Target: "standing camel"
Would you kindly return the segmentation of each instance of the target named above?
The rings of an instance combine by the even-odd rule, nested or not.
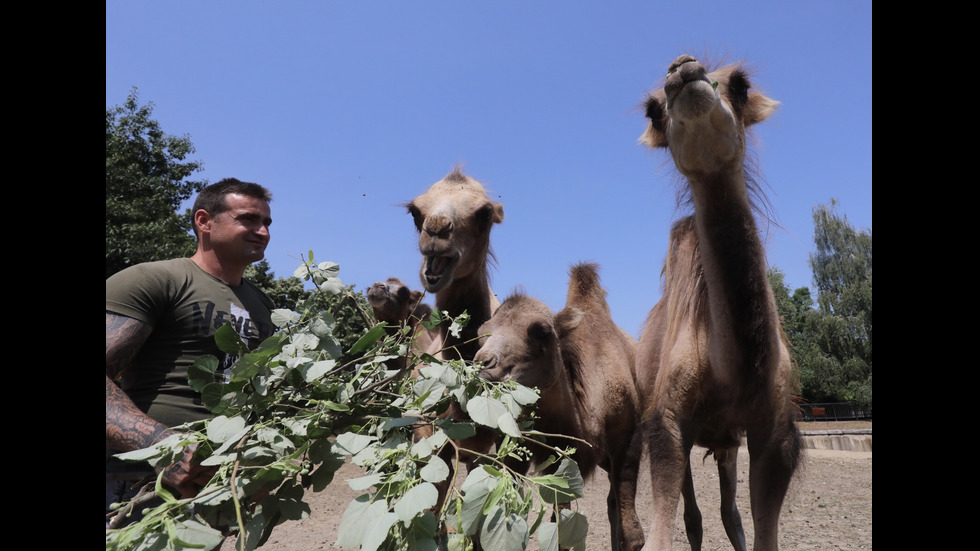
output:
[[[750,454],[750,496],[755,551],[778,549],[777,533],[780,509],[802,454],[802,441],[795,423],[796,407],[792,397],[794,382],[792,361],[782,334],[772,291],[768,283],[765,253],[755,222],[750,193],[755,191],[746,167],[746,127],[766,119],[779,103],[751,90],[748,74],[740,65],[730,65],[710,73],[694,58],[683,54],[670,65],[664,87],[651,93],[646,100],[647,129],[641,140],[651,147],[668,149],[680,174],[685,177],[694,215],[674,223],[665,267],[663,296],[650,313],[638,345],[637,366],[641,394],[647,405],[645,416],[653,486],[654,512],[643,550],[666,550],[671,546],[676,509],[683,493],[685,503],[684,516],[691,549],[701,548],[701,516],[695,502],[689,455],[693,444],[705,447],[717,460],[721,490],[721,515],[726,532],[736,550],[745,550],[745,537],[736,503],[736,457],[743,434]]]
[[[471,318],[458,337],[453,336],[443,327],[439,327],[439,336],[430,349],[446,359],[472,360],[479,347],[477,331],[481,324],[490,319],[499,302],[489,286],[488,264],[494,259],[490,244],[490,233],[494,224],[502,222],[504,217],[503,206],[490,200],[482,184],[465,175],[458,167],[444,178],[430,187],[428,191],[406,204],[419,234],[419,249],[423,257],[420,273],[421,281],[427,292],[435,294],[435,309],[441,312],[446,311],[453,319],[466,311]]]
[[[472,361],[479,348],[478,331],[481,325],[488,320],[500,304],[489,285],[488,265],[494,259],[490,244],[490,233],[493,225],[503,221],[504,215],[502,204],[491,201],[481,183],[465,175],[457,168],[406,205],[419,234],[419,249],[423,257],[420,273],[421,282],[428,293],[435,293],[435,309],[455,319],[465,311],[471,319],[456,336],[444,324],[436,327],[428,352],[438,359]],[[477,427],[477,434],[458,443],[459,447],[485,453],[494,445],[494,434],[488,429]],[[468,419],[467,415],[457,403],[453,401],[447,414],[457,419]],[[443,506],[449,488],[448,481],[438,484],[438,508]],[[454,465],[455,450],[447,446],[441,454],[448,465]],[[430,426],[416,429],[416,438],[423,438],[431,434]],[[467,454],[458,458],[470,464],[474,458]]]
[[[597,265],[584,263],[571,267],[566,307],[555,315],[540,301],[519,293],[509,296],[480,331],[483,344],[474,360],[483,364],[480,376],[491,381],[513,380],[523,385],[541,389],[534,428],[541,432],[584,440],[587,444],[561,437],[549,438],[549,444],[559,447],[573,446],[577,449],[574,456],[584,478],[591,477],[597,465],[607,472],[610,486],[606,503],[611,535],[610,551],[634,551],[643,544],[643,535],[635,508],[636,485],[641,447],[632,445],[637,432],[640,411],[634,375],[636,341],[616,325],[611,316],[604,289],[600,284]],[[529,445],[533,462],[541,466],[553,452],[546,447]],[[517,466],[525,474],[530,465]]]

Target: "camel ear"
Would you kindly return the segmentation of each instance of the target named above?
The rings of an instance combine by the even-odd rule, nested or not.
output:
[[[780,103],[758,92],[754,92],[749,94],[748,100],[743,111],[743,119],[745,127],[764,121],[776,110]]]
[[[504,214],[503,207],[501,203],[494,203],[493,206],[492,223],[501,223],[504,219]]]
[[[578,327],[584,317],[584,313],[580,309],[573,307],[568,307],[555,314],[555,325],[559,338],[563,339],[573,330]]]
[[[413,290],[410,294],[409,303],[413,308],[417,306],[421,300],[423,296],[422,291],[417,290]]]
[[[665,148],[669,146],[666,137],[666,111],[664,107],[666,103],[666,97],[661,89],[649,96],[644,104],[645,110],[645,115],[649,121],[647,128],[643,134],[639,139],[640,142],[652,148]]]

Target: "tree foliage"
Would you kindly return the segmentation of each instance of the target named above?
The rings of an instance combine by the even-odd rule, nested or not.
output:
[[[182,426],[182,433],[146,449],[120,455],[125,460],[145,460],[160,468],[174,463],[187,444],[196,444],[196,458],[218,471],[195,498],[179,499],[159,483],[149,485],[149,495],[162,497],[163,504],[147,509],[139,522],[106,530],[106,550],[216,549],[227,534],[237,534],[236,549],[253,550],[265,542],[279,523],[308,516],[311,508],[302,500],[306,491],[322,491],[334,482],[334,473],[348,460],[364,469],[364,475],[346,482],[364,493],[348,504],[335,545],[370,550],[470,550],[477,539],[486,551],[524,550],[535,535],[542,550],[583,546],[588,524],[582,514],[562,509],[556,522],[546,521],[553,506],[582,497],[582,478],[569,449],[555,449],[549,471],[524,475],[508,468],[508,460],[527,458],[526,439],[532,438],[547,446],[546,436],[533,431],[533,412],[539,393],[513,382],[491,383],[477,376],[478,367],[461,361],[442,362],[431,356],[413,357],[411,363],[425,363],[417,378],[409,376],[410,370],[388,370],[385,361],[411,350],[411,327],[389,336],[382,323],[368,329],[347,353],[357,359],[343,363],[340,342],[333,333],[339,324],[332,312],[304,308],[316,301],[301,301],[299,311],[276,309],[272,318],[280,330],[249,353],[231,327],[222,328],[216,337],[223,350],[241,353],[227,383],[215,381],[216,358],[207,355],[195,363],[188,379],[216,417]],[[476,452],[477,464],[458,486],[454,477],[462,474],[460,440],[475,434],[477,423],[498,433],[499,445],[489,455]],[[342,295],[346,290],[333,263],[315,263],[311,255],[299,272],[314,283],[317,294]],[[459,420],[443,415],[452,400],[458,402],[471,419]],[[436,504],[440,483],[450,488],[443,503]],[[449,331],[459,332],[460,319],[450,321]],[[418,437],[418,427],[428,427],[430,437]],[[454,457],[457,468],[451,468],[442,457]]]
[[[177,214],[180,204],[206,185],[206,181],[190,180],[191,176],[202,169],[201,162],[186,160],[195,150],[188,136],[167,135],[152,117],[153,103],[141,105],[135,87],[122,105],[106,108],[106,277],[126,267],[143,262],[187,256],[193,253],[195,245],[189,213]]]
[[[771,269],[768,275],[775,297],[783,328],[788,338],[799,369],[802,397],[809,402],[850,401],[871,410],[872,404],[872,263],[872,231],[858,231],[836,212],[837,201],[831,201],[830,205],[818,205],[814,210],[816,252],[809,257],[817,293],[815,305],[809,289],[803,286],[790,293],[784,281],[784,275],[777,269]]]
[[[843,393],[842,398],[870,408],[872,404],[872,234],[870,229],[858,231],[842,216],[837,213],[837,202],[833,199],[829,205],[818,205],[814,210],[815,239],[816,251],[810,257],[817,294],[818,311],[807,320],[807,326],[821,353],[813,359],[813,371],[826,390],[835,389]]]

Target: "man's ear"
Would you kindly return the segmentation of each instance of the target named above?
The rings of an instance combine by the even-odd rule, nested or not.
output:
[[[206,232],[210,233],[210,226],[212,218],[206,210],[202,209],[198,209],[193,216],[193,223],[199,234],[202,234]]]

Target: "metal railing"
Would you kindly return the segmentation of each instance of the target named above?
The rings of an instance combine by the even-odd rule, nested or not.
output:
[[[848,402],[839,402],[837,403],[818,403],[800,404],[800,420],[805,421],[828,421],[851,420],[868,420],[872,419],[872,413],[871,409],[865,409]]]

